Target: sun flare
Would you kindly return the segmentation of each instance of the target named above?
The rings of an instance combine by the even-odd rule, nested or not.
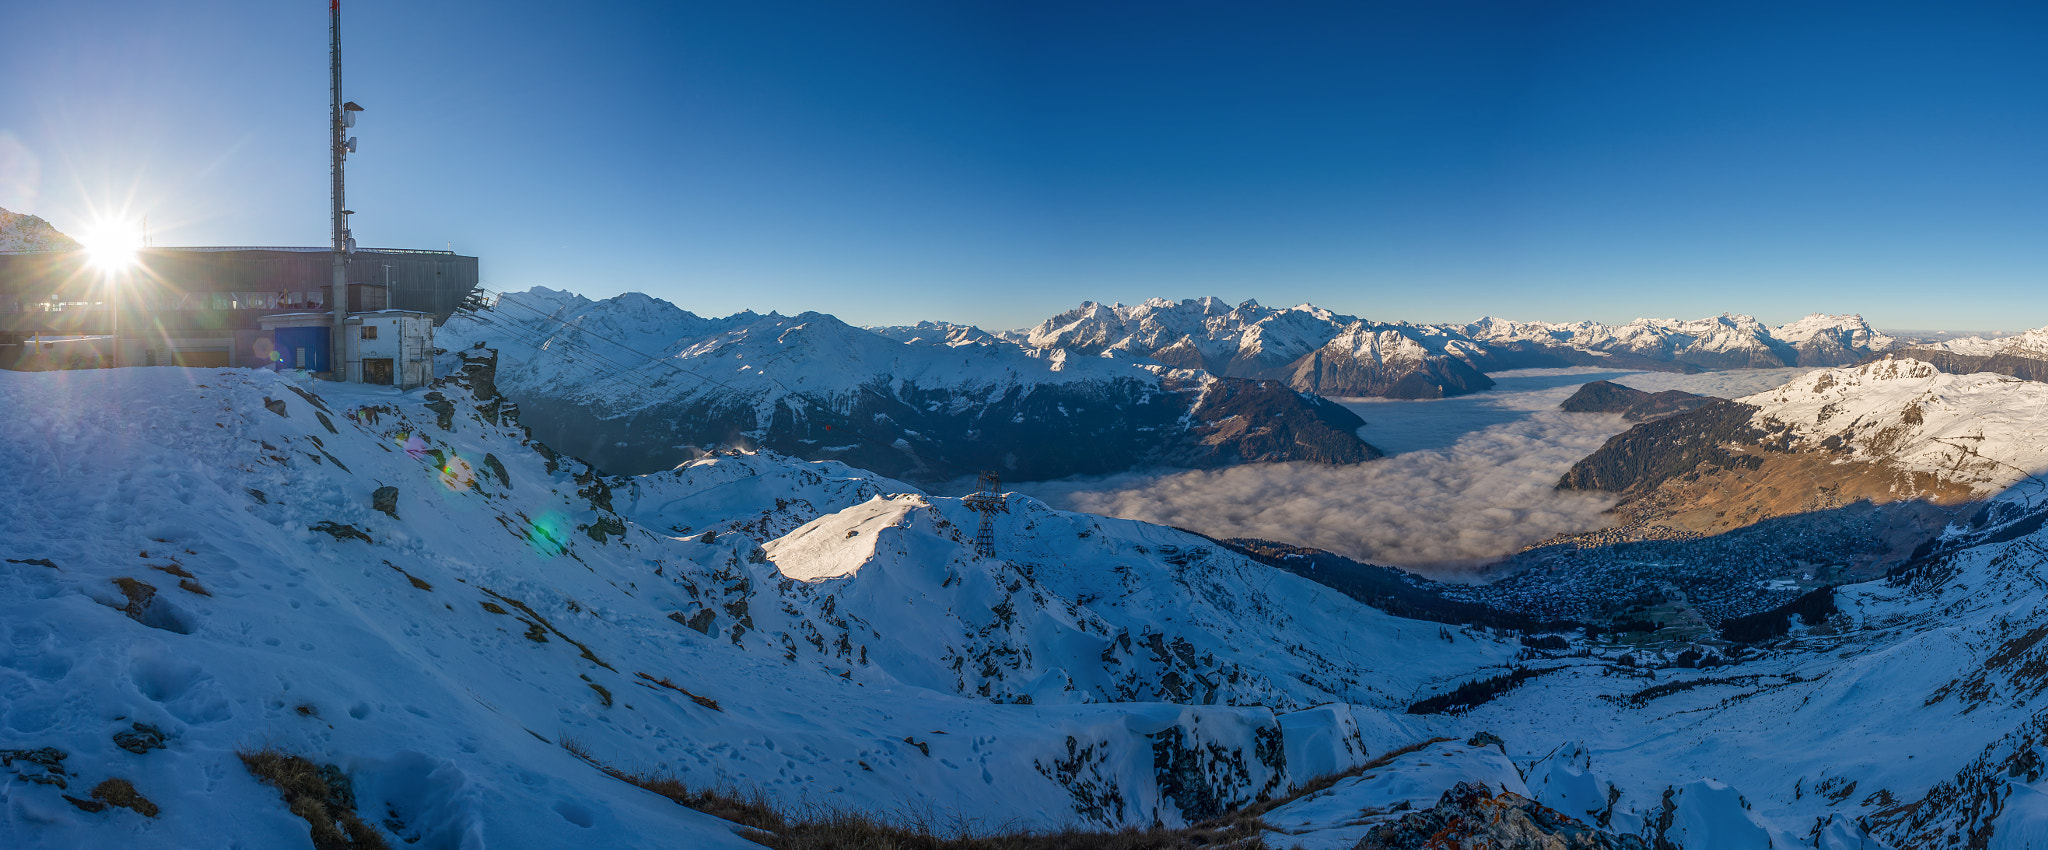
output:
[[[112,272],[127,268],[135,263],[138,250],[142,247],[141,229],[132,222],[110,219],[104,219],[97,222],[79,238],[92,265],[104,271]]]

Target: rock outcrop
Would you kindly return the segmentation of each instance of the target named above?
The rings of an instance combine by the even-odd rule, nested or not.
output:
[[[1358,846],[1359,850],[1498,850],[1526,848],[1533,850],[1649,850],[1650,845],[1639,837],[1603,832],[1516,793],[1495,792],[1480,783],[1462,782],[1445,792],[1433,809],[1404,814],[1400,819],[1374,828]]]
[[[1607,381],[1595,381],[1584,385],[1572,396],[1559,405],[1561,411],[1583,413],[1616,413],[1633,422],[1651,421],[1698,409],[1713,399],[1707,396],[1673,390],[1650,393]]]

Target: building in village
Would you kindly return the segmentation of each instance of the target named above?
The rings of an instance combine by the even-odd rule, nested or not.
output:
[[[478,285],[478,259],[445,251],[362,248],[350,255],[347,265],[349,308],[343,327],[343,363],[338,371],[333,363],[332,251],[327,248],[227,247],[142,249],[130,267],[106,272],[93,266],[85,251],[0,254],[0,367],[55,368],[120,364],[296,368],[344,380],[412,387],[432,381],[433,329],[446,321]]]

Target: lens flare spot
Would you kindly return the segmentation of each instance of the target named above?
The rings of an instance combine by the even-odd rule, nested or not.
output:
[[[473,466],[467,461],[459,456],[451,456],[439,469],[443,485],[453,491],[466,491],[474,488],[475,478]]]
[[[526,531],[527,539],[537,552],[545,556],[551,557],[566,553],[572,525],[567,516],[557,512],[547,512],[529,521]]]

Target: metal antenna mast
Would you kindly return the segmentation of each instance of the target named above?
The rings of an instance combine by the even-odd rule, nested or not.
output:
[[[998,472],[982,472],[978,478],[977,491],[963,500],[968,508],[982,514],[974,542],[976,555],[983,557],[995,557],[993,518],[997,512],[1007,512],[1007,502],[1000,490]]]
[[[345,357],[345,323],[348,312],[347,261],[354,248],[346,217],[352,212],[345,208],[344,161],[346,154],[355,151],[355,138],[345,138],[346,130],[355,123],[355,113],[362,111],[362,106],[342,100],[342,85],[339,0],[330,0],[330,85],[331,101],[330,124],[332,232],[332,283],[331,292],[333,312],[329,367],[334,380],[347,380]]]

